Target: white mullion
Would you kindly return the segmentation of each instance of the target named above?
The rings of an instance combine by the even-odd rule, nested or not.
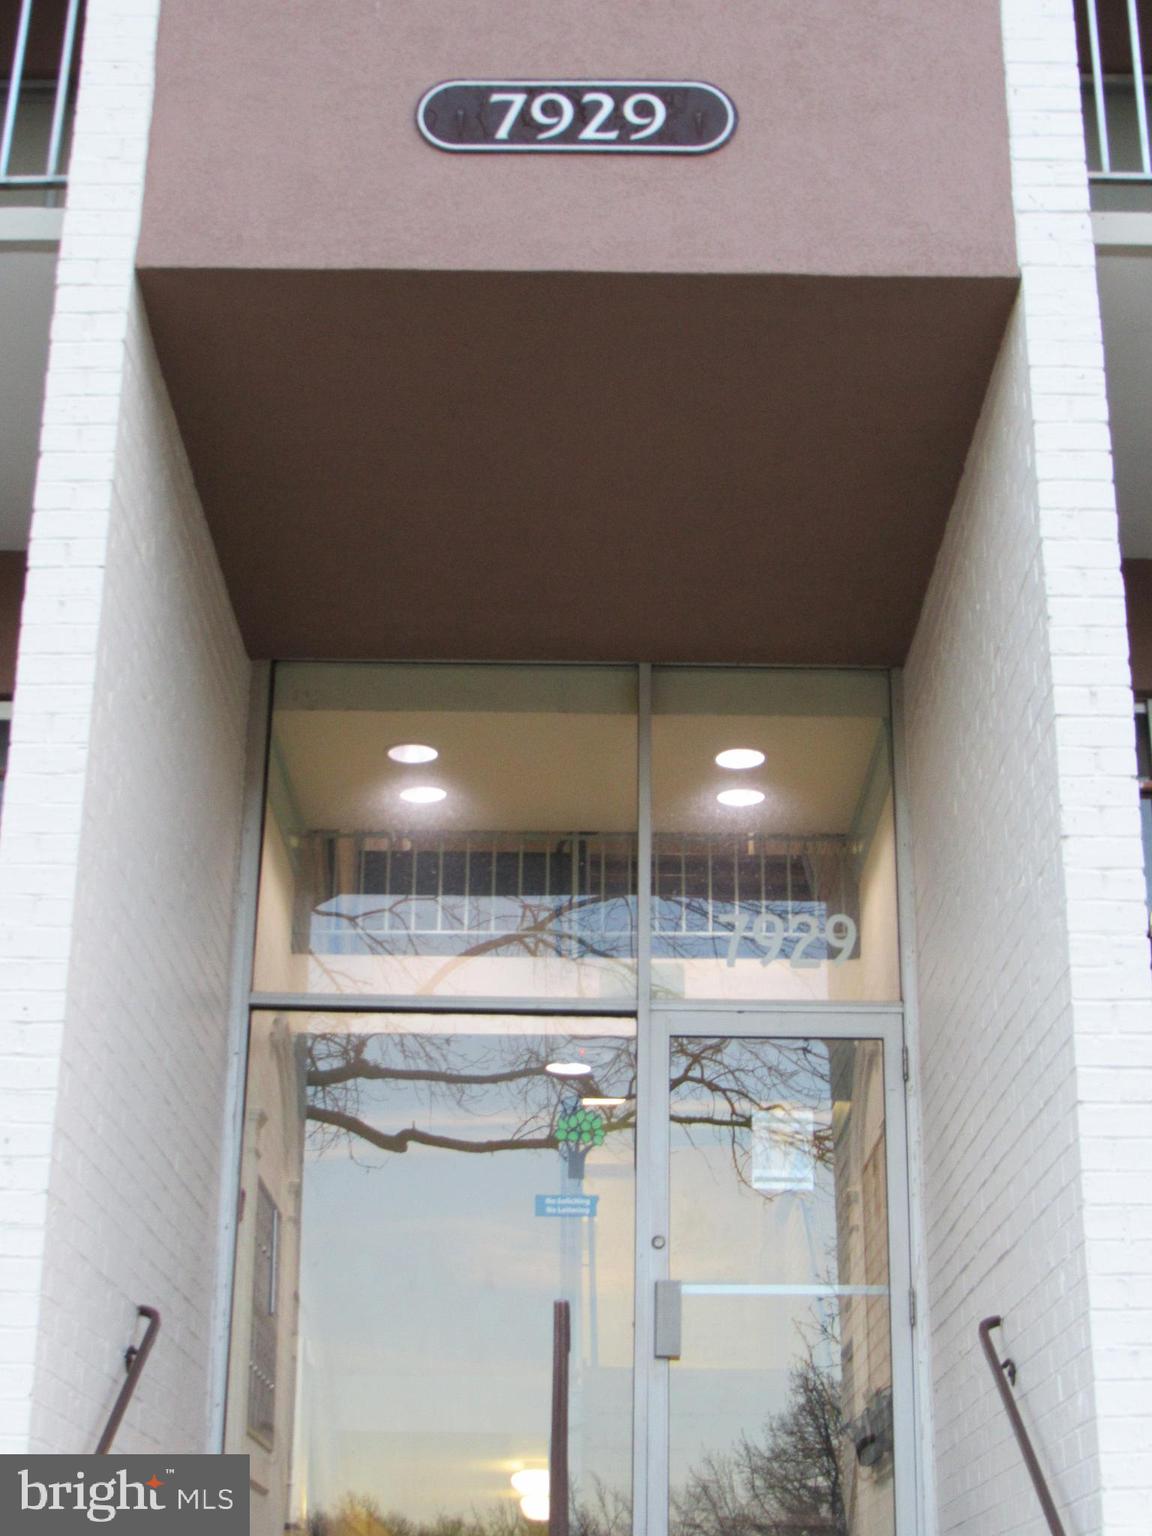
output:
[[[666,1082],[667,1072],[653,1037],[651,998],[652,902],[651,732],[651,666],[638,667],[636,893],[637,1033],[633,1411],[633,1531],[636,1536],[662,1536],[666,1526],[666,1499],[654,1485],[654,1469],[661,1459],[658,1442],[667,1435],[661,1427],[653,1345],[656,1252],[651,1246],[652,1236],[662,1229],[661,1163],[667,1159],[660,1147],[659,1087],[661,1072]]]

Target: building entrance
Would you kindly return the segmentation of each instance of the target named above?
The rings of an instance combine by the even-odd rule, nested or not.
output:
[[[292,666],[277,669],[270,737],[233,1302],[227,1443],[252,1456],[254,1531],[331,1536],[645,1536],[909,1536],[912,1458],[901,1020],[888,681],[882,673],[626,667]]]
[[[709,1536],[744,1530],[885,1533],[896,1530],[907,1329],[891,1303],[907,1279],[889,1213],[904,1206],[888,1142],[901,1143],[901,1076],[892,1067],[897,1018],[878,1009],[841,1013],[654,1010],[638,1036],[635,1017],[268,1011],[253,1018],[228,1444],[252,1455],[257,1530],[295,1529],[323,1536],[509,1536],[560,1529],[558,1499],[573,1533],[620,1536],[635,1530]]]

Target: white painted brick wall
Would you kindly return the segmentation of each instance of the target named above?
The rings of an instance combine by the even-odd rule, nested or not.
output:
[[[1021,290],[908,662],[906,689],[920,975],[919,1075],[940,1531],[1039,1532],[1043,1523],[976,1341],[976,1322],[989,1313],[1005,1314],[1004,1346],[1021,1365],[1020,1400],[1072,1532],[1147,1536],[1152,1487],[1152,1016],[1124,610],[1112,489],[1102,351],[1086,186],[1071,0],[1002,0]]]
[[[90,0],[51,349],[0,858],[0,1450],[90,1448],[122,1377],[121,1357],[140,1300],[161,1306],[166,1326],[119,1446],[204,1447],[209,1393],[206,1377],[218,1211],[229,960],[249,672],[151,347],[132,274],[150,114],[157,0]]]
[[[1024,316],[1018,309],[998,364],[906,671],[907,739],[917,901],[922,1169],[934,1378],[935,1457],[941,1531],[992,1532],[1028,1529],[1034,1505],[977,1344],[976,1325],[983,1316],[1003,1312],[1008,1322],[1004,1345],[1021,1361],[1021,1392],[1072,1530],[1099,1530],[1095,1471],[1082,1465],[1093,1425],[1086,1269],[1079,1215],[1075,1063],[1061,872],[1058,782],[1047,612],[1033,457]]]

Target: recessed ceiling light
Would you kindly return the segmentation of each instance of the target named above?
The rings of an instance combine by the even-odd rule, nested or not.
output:
[[[428,745],[413,743],[402,743],[388,749],[388,757],[396,762],[406,764],[420,764],[434,761],[439,755],[438,750]]]
[[[447,791],[439,787],[423,785],[408,788],[401,791],[400,798],[407,802],[417,804],[432,804],[446,799]]]
[[[629,1102],[626,1097],[604,1096],[589,1096],[580,1098],[583,1107],[614,1107],[623,1105]]]
[[[564,1077],[576,1077],[590,1074],[592,1069],[589,1065],[578,1062],[557,1061],[546,1064],[545,1070],[551,1074]]]
[[[730,789],[719,792],[716,798],[722,805],[737,807],[749,807],[759,804],[765,800],[765,794],[759,790],[749,789]]]
[[[765,754],[757,749],[747,748],[732,748],[719,752],[715,758],[716,764],[722,768],[732,770],[743,770],[757,767],[765,763]]]

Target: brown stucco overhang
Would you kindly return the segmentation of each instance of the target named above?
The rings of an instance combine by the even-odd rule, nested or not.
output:
[[[1152,559],[1125,559],[1121,565],[1125,592],[1132,682],[1134,691],[1139,697],[1152,697]]]
[[[906,652],[1016,286],[1014,277],[847,277],[663,274],[142,269],[140,274],[157,348],[242,631],[253,656],[710,660],[897,664]]]
[[[768,0],[473,4],[343,0],[338,8],[258,0],[164,0],[158,39],[155,96],[138,263],[160,358],[243,631],[260,656],[594,657],[892,662],[904,655],[1013,295],[1016,269],[998,0]],[[460,77],[491,80],[709,80],[732,95],[740,124],[722,151],[700,156],[447,154],[429,146],[415,129],[415,105],[434,82]]]
[[[474,0],[341,0],[337,7],[260,0],[163,0],[157,46],[155,95],[141,231],[141,265],[147,269],[543,271],[997,277],[1016,268],[999,0],[724,0],[584,0],[577,6],[513,0],[478,6]],[[446,154],[427,145],[415,127],[416,104],[435,82],[461,77],[492,80],[705,80],[729,93],[739,113],[738,129],[721,152],[700,156]]]
[[[0,699],[10,699],[14,694],[20,621],[25,586],[27,559],[24,551],[0,551]]]

